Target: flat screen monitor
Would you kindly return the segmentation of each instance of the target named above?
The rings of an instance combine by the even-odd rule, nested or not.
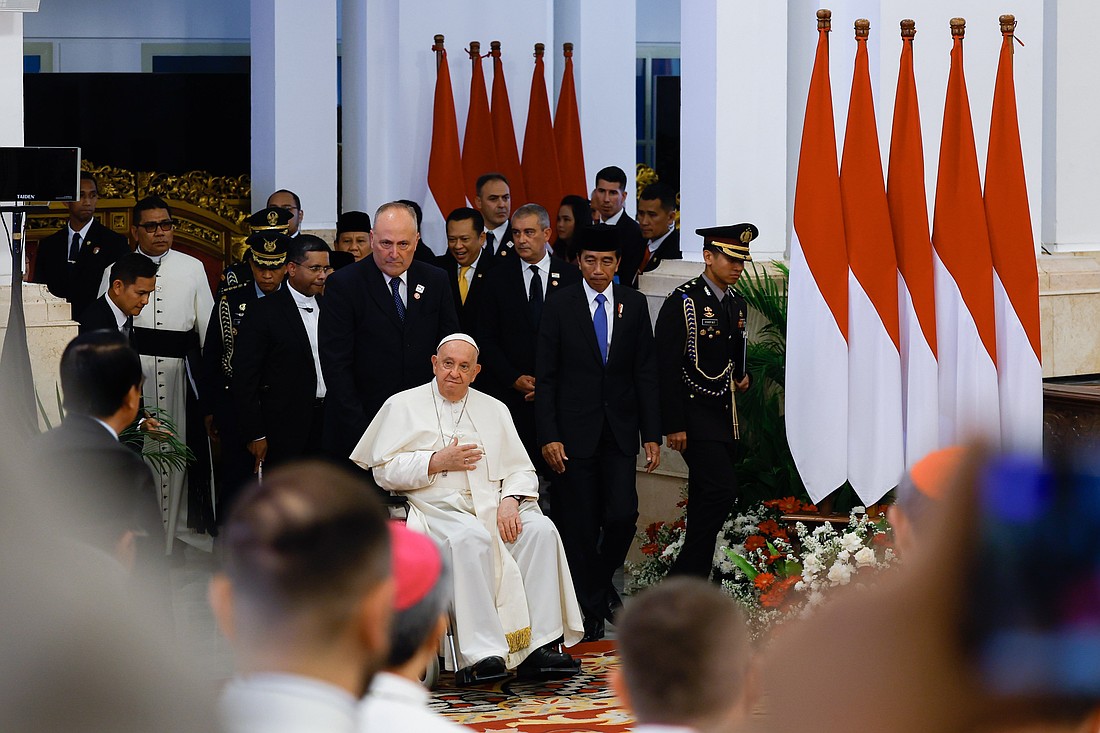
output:
[[[79,184],[81,149],[77,147],[0,147],[0,202],[60,202],[73,201],[79,199]]]

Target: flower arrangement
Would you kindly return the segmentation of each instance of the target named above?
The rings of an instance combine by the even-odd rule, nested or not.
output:
[[[827,521],[813,528],[796,521],[793,528],[782,519],[784,515],[815,512],[817,508],[791,496],[753,504],[727,518],[716,544],[712,574],[727,593],[741,604],[748,618],[751,639],[762,640],[772,628],[792,618],[806,616],[825,601],[831,588],[862,582],[897,560],[891,546],[892,532],[884,516],[876,510],[869,512],[856,506],[840,529]],[[682,548],[685,535],[684,499],[680,500],[681,516],[675,522],[655,522],[638,534],[644,559],[639,563],[628,563],[631,593],[663,580]]]
[[[880,514],[871,515],[862,507],[855,507],[849,515],[847,524],[839,530],[827,521],[811,529],[801,522],[795,523],[793,532],[779,523],[781,515],[816,509],[793,498],[765,501],[728,520],[716,548],[715,571],[727,593],[740,603],[748,616],[751,638],[759,640],[772,628],[792,618],[804,617],[824,602],[830,589],[864,579],[893,564],[896,558],[891,545],[891,532],[885,517]]]

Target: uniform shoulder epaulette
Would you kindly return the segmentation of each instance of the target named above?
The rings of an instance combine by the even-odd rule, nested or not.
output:
[[[699,278],[697,277],[682,284],[675,288],[674,292],[685,293],[694,286],[698,284]]]
[[[246,282],[227,283],[220,288],[218,295],[219,299],[226,297],[243,290],[252,284],[251,280]]]

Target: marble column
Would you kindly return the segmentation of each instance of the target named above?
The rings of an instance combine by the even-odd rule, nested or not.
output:
[[[283,188],[291,190],[300,196],[304,213],[303,230],[334,230],[337,214],[337,83],[336,68],[337,0],[251,0],[252,138],[252,175],[253,209],[261,208],[272,191]]]

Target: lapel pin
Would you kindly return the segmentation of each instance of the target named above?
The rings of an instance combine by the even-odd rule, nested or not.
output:
[[[617,306],[617,316],[618,318],[622,318],[623,312],[623,305],[624,304],[620,303]]]
[[[417,284],[415,288],[415,292],[418,294],[422,294],[425,290],[423,284]]]
[[[553,271],[550,275],[551,278],[556,279],[560,278],[560,274]]]
[[[416,292],[413,297],[418,300],[419,299],[421,298],[421,294],[420,292]]]
[[[97,255],[100,251],[100,247],[97,246],[93,248],[92,253],[93,255]]]

